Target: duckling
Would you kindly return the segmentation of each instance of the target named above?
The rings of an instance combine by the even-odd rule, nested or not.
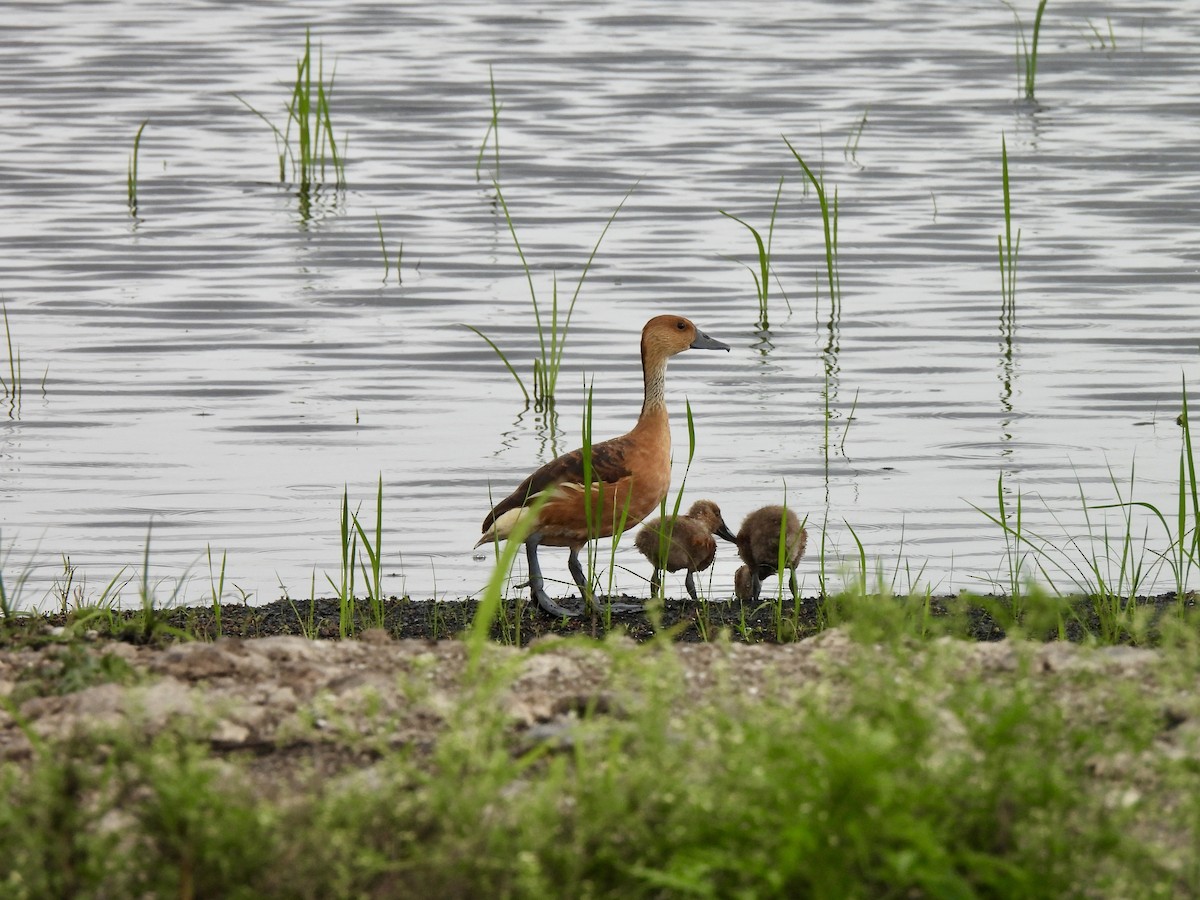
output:
[[[644,524],[636,538],[636,546],[654,567],[651,584],[655,594],[660,590],[662,570],[672,572],[687,569],[685,583],[689,596],[694,600],[699,600],[694,581],[694,573],[708,569],[715,557],[717,547],[714,535],[735,543],[736,537],[727,526],[717,504],[709,500],[697,500],[685,516],[677,516],[665,526],[661,517]],[[660,566],[665,550],[665,565]]]
[[[631,528],[657,508],[668,492],[671,467],[671,438],[665,394],[666,365],[672,356],[689,349],[729,350],[728,346],[706,335],[689,319],[676,315],[661,315],[648,320],[642,331],[640,348],[644,383],[643,406],[637,422],[627,434],[591,445],[592,485],[585,487],[582,448],[563,455],[538,468],[484,518],[479,545],[509,537],[520,520],[530,515],[534,500],[544,494],[550,495],[538,510],[525,541],[531,594],[543,610],[560,617],[580,614],[552,601],[546,592],[537,554],[539,545],[568,547],[568,569],[583,595],[585,606],[595,603],[577,554],[588,541]],[[589,491],[593,525],[590,529],[585,513],[585,491]],[[614,604],[613,609],[640,608],[636,606]]]
[[[745,564],[735,572],[735,597],[740,600],[758,600],[763,578],[777,574],[778,569],[781,526],[786,516],[786,535],[784,565],[789,571],[789,587],[794,600],[799,596],[795,569],[806,548],[807,533],[794,512],[782,506],[771,505],[752,512],[745,518],[736,538],[739,555]]]

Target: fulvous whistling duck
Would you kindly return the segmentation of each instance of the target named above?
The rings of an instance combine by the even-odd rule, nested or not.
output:
[[[714,534],[730,542],[736,542],[736,537],[725,523],[718,505],[711,500],[697,500],[685,515],[669,519],[656,519],[645,524],[636,536],[636,546],[654,566],[651,584],[655,594],[660,590],[662,571],[675,572],[686,568],[685,586],[692,600],[699,600],[694,582],[694,573],[708,569],[715,557],[717,547]]]
[[[786,519],[786,533],[784,565],[789,571],[789,586],[793,599],[797,599],[798,589],[795,570],[806,548],[807,533],[794,512],[782,506],[771,505],[752,512],[744,520],[736,538],[739,555],[745,564],[735,572],[735,596],[740,600],[757,600],[761,589],[762,580],[778,573],[781,530]]]
[[[569,547],[568,567],[583,595],[585,606],[594,602],[577,554],[588,541],[612,535],[617,528],[630,529],[658,507],[668,492],[671,470],[671,438],[665,394],[665,374],[669,358],[688,349],[730,350],[728,346],[704,334],[689,319],[675,315],[661,315],[648,320],[641,333],[641,355],[644,383],[644,401],[638,421],[628,434],[592,445],[591,528],[585,515],[583,448],[564,454],[540,467],[491,510],[482,523],[483,534],[476,546],[508,537],[539,495],[550,494],[540,507],[525,542],[531,594],[543,609],[554,615],[578,615],[552,601],[546,592],[536,552],[539,545]]]

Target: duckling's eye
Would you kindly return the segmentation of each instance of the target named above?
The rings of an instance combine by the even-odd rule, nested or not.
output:
[[[681,331],[685,330],[686,326],[683,321],[677,321],[676,325],[677,329]]]

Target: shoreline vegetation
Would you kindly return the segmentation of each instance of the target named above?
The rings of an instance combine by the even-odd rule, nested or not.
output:
[[[288,597],[262,604],[228,602],[217,605],[146,605],[140,608],[93,606],[57,612],[13,612],[0,619],[0,648],[58,639],[109,639],[162,646],[176,642],[291,635],[317,640],[360,638],[369,632],[381,632],[391,639],[460,640],[479,630],[496,643],[521,647],[546,636],[603,638],[619,634],[635,641],[722,642],[784,644],[811,638],[828,629],[845,627],[860,635],[932,639],[942,637],[972,641],[998,641],[1007,638],[1105,645],[1156,646],[1172,628],[1200,632],[1196,592],[1139,596],[1111,606],[1105,597],[1055,595],[1039,589],[1029,589],[1019,597],[963,592],[957,595],[863,593],[852,589],[825,597],[764,596],[760,601],[674,597],[646,600],[645,612],[600,612],[571,618],[548,615],[520,593],[498,599],[488,610],[479,598],[417,600],[407,596],[345,598],[335,595],[299,600]],[[644,598],[621,595],[612,602],[642,602]]]
[[[1020,621],[1005,598],[913,598],[849,593],[790,605],[668,600],[649,614],[615,615],[606,634],[599,618],[555,619],[530,604],[394,601],[358,604],[353,639],[338,639],[345,624],[340,598],[249,606],[113,611],[110,616],[22,616],[0,619],[6,645],[0,659],[0,839],[7,850],[0,875],[4,896],[459,897],[763,897],[1192,896],[1200,889],[1200,641],[1193,596],[1145,598],[1128,615],[1136,631],[1110,643],[1091,603],[1029,592]]]

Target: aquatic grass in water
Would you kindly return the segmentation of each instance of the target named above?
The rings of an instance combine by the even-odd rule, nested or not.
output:
[[[603,240],[616,217],[635,189],[631,187],[609,217],[584,265],[569,304],[560,323],[560,310],[556,276],[553,282],[550,309],[548,315],[539,302],[530,266],[520,242],[508,205],[498,183],[493,184],[528,283],[539,344],[539,355],[535,358],[533,368],[533,400],[536,410],[553,408],[558,375],[561,366],[571,319],[582,288]],[[530,400],[530,393],[520,375],[500,347],[478,328],[464,323],[465,327],[477,334],[493,349],[517,382],[528,406]]]
[[[14,416],[20,404],[22,393],[21,360],[19,349],[14,350],[12,335],[6,304],[0,303],[0,313],[3,317],[8,360],[9,380],[5,380],[0,368],[0,387],[3,391],[3,397],[9,400],[10,411],[10,417]]]
[[[869,106],[864,112],[856,128],[848,135],[843,151],[844,160],[862,168],[857,158],[857,153],[862,134],[868,122]]]
[[[307,197],[313,189],[326,182],[327,168],[332,168],[337,189],[346,187],[344,149],[340,153],[332,124],[329,103],[334,83],[333,73],[326,86],[323,71],[323,51],[319,50],[314,92],[314,75],[312,66],[310,29],[306,29],[304,55],[297,63],[297,69],[291,97],[286,106],[288,118],[282,130],[266,116],[238,95],[233,95],[270,127],[274,135],[279,158],[279,181],[286,182],[289,162],[293,181],[298,181],[302,196]],[[295,148],[292,143],[293,125],[296,131]]]
[[[138,213],[137,193],[138,185],[138,158],[140,142],[144,129],[148,123],[148,119],[142,121],[136,133],[128,166],[127,177],[127,202],[130,215],[137,219]]]
[[[1110,478],[1116,497],[1115,502],[1095,503],[1088,500],[1079,482],[1084,534],[1076,538],[1059,522],[1067,540],[1060,542],[1023,528],[1022,498],[1018,492],[1014,513],[1007,509],[1003,474],[998,480],[998,513],[972,506],[1003,531],[1008,562],[1007,587],[1014,622],[1025,618],[1031,580],[1030,563],[1058,597],[1054,602],[1064,607],[1060,582],[1065,577],[1073,591],[1088,599],[1100,631],[1092,636],[1104,642],[1143,641],[1146,637],[1146,624],[1135,600],[1164,565],[1172,572],[1177,599],[1187,595],[1189,578],[1200,565],[1200,490],[1188,417],[1185,381],[1184,386],[1181,444],[1174,516],[1169,517],[1153,502],[1133,499],[1137,472],[1131,472],[1127,495],[1110,472]],[[1142,509],[1160,525],[1167,542],[1164,550],[1150,550],[1149,528],[1138,526],[1132,511]],[[1091,510],[1120,510],[1119,528],[1093,521]]]
[[[381,281],[386,284],[390,270],[390,264],[383,229],[382,220],[377,210],[376,213],[376,219],[382,257],[384,264],[384,273]],[[401,241],[399,247],[396,260],[397,284],[402,285],[403,281],[402,277],[403,241]]]
[[[500,180],[500,159],[499,114],[502,107],[498,104],[492,67],[489,64],[489,82],[492,116],[487,130],[481,143],[475,166],[475,174],[477,183],[481,180],[481,169],[489,138],[493,140],[494,152],[494,167],[491,181],[498,184]]]
[[[1018,227],[1015,243],[1012,233],[1010,182],[1008,161],[1005,137],[1002,134],[1002,180],[1005,232],[997,237],[1004,313],[1010,321],[1015,315],[1015,293],[1017,266],[1021,232]]]
[[[1031,44],[1027,43],[1023,23],[1013,3],[1008,0],[1000,0],[1013,14],[1016,26],[1016,56],[1018,87],[1020,92],[1023,78],[1024,98],[1029,101],[1035,100],[1035,87],[1037,67],[1038,41],[1042,19],[1047,0],[1040,0],[1037,8],[1033,27]]]
[[[759,231],[742,219],[723,210],[717,210],[720,214],[742,225],[751,232],[757,247],[759,269],[757,273],[752,266],[745,266],[751,272],[756,288],[756,295],[759,306],[759,318],[756,324],[760,331],[769,331],[769,283],[773,270],[771,264],[771,253],[775,224],[785,177],[781,177],[772,209],[766,242]],[[784,294],[785,303],[788,300]]]
[[[1107,41],[1105,36],[1089,17],[1086,22],[1096,40],[1093,44],[1091,37],[1086,35],[1085,36],[1089,44],[1089,48],[1094,50],[1098,49],[1110,52],[1115,51],[1117,47],[1112,21],[1110,16],[1105,16],[1108,32]]]
[[[824,426],[823,443],[825,480],[828,488],[830,465],[830,425],[835,414],[833,409],[834,397],[837,389],[838,357],[840,350],[839,326],[841,313],[841,303],[840,274],[838,266],[838,193],[835,186],[832,198],[828,196],[823,177],[815,174],[784,135],[783,140],[802,169],[807,180],[817,194],[823,225],[827,282],[830,300],[830,313],[827,327],[828,337],[823,353],[824,369]]]
[[[837,253],[838,247],[838,196],[836,186],[831,200],[828,196],[822,176],[816,175],[784,135],[783,139],[816,192],[820,206],[824,235],[827,280],[831,304],[836,308],[840,306],[841,295]]]

